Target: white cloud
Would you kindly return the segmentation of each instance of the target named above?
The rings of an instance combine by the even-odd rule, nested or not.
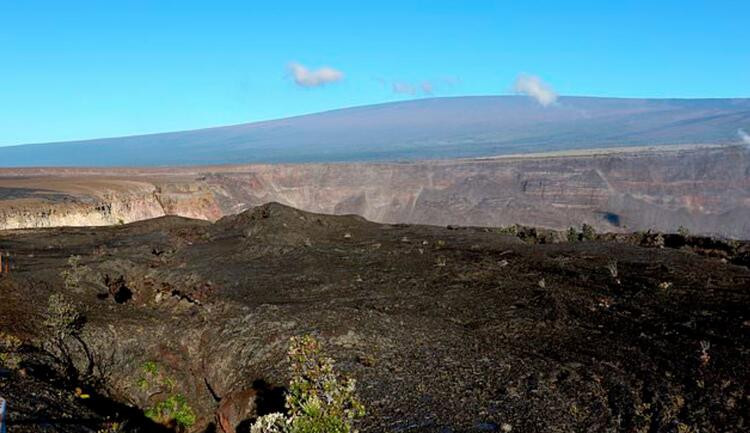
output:
[[[429,81],[423,81],[421,85],[421,89],[423,93],[427,95],[431,95],[433,92],[433,84]]]
[[[288,69],[295,83],[300,86],[305,87],[317,87],[340,81],[344,78],[344,74],[340,71],[330,67],[323,67],[313,70],[308,69],[306,66],[293,62],[288,65]]]
[[[544,82],[537,76],[521,74],[516,79],[513,89],[515,92],[529,96],[535,99],[540,104],[545,107],[555,103],[557,99],[558,95],[548,84]]]
[[[746,145],[750,145],[750,134],[749,134],[742,129],[738,129],[738,134],[740,138]]]

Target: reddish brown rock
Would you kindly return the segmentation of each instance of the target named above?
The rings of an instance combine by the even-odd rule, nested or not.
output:
[[[242,422],[255,416],[256,408],[256,391],[252,389],[244,389],[239,391],[231,392],[222,398],[216,411],[216,423],[220,431],[224,433],[235,433],[238,425]]]

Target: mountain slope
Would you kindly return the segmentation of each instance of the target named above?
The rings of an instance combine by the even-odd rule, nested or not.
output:
[[[0,160],[3,166],[76,166],[178,165],[265,162],[316,162],[386,160],[474,157],[515,153],[622,146],[698,143],[705,144],[738,143],[738,129],[750,129],[750,99],[634,99],[562,97],[555,106],[542,107],[529,98],[517,96],[489,96],[426,99],[351,108],[277,120],[189,131],[83,141],[0,147]]]

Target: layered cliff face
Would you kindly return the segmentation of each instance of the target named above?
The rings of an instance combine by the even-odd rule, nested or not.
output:
[[[315,164],[227,166],[160,169],[79,170],[7,169],[0,172],[0,228],[99,225],[126,223],[168,214],[210,220],[273,201],[310,211],[335,214],[357,214],[378,222],[448,225],[504,226],[516,223],[554,228],[589,223],[601,231],[625,231],[653,229],[670,232],[682,225],[692,232],[750,238],[750,153],[743,147],[686,147],[656,150],[590,151],[584,154],[533,155],[487,159],[380,164]]]
[[[0,229],[34,228],[66,226],[97,226],[121,224],[169,215],[178,215],[200,219],[215,220],[222,216],[222,211],[216,204],[213,193],[203,190],[197,185],[185,182],[164,184],[154,182],[95,177],[91,178],[58,178],[51,175],[32,179],[22,179],[23,183],[33,187],[19,188],[14,186],[19,182],[13,178],[0,181],[0,195],[3,199],[0,203]],[[43,188],[58,188],[57,191]]]
[[[517,223],[555,228],[588,223],[600,230],[619,231],[656,229],[669,232],[683,226],[694,232],[740,237],[750,237],[750,155],[744,148],[676,149],[669,151],[645,151],[611,152],[590,155],[526,157],[410,164],[280,165],[255,166],[232,173],[214,173],[206,177],[206,182],[221,188],[227,196],[219,197],[225,211],[234,212],[270,201],[276,201],[310,211],[338,214],[353,213],[378,222],[449,225],[503,226]]]

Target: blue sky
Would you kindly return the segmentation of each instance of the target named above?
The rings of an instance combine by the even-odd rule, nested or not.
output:
[[[379,1],[370,3],[347,1],[147,1],[5,0],[0,3],[0,145],[94,138],[199,128],[282,117],[350,106],[432,96],[511,94],[515,78],[522,73],[539,76],[559,94],[632,97],[750,97],[750,1],[738,1],[436,1]]]

